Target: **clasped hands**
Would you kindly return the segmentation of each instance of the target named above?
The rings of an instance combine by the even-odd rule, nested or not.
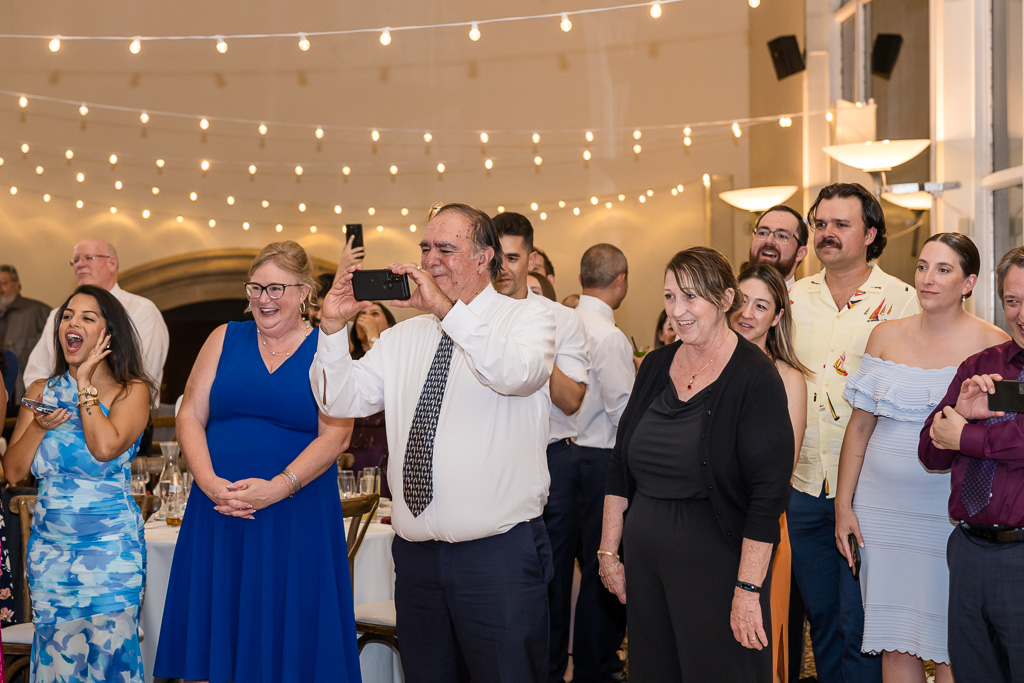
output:
[[[347,322],[356,316],[360,311],[373,305],[373,301],[359,301],[354,298],[352,287],[353,272],[362,269],[362,264],[357,263],[344,269],[339,268],[333,285],[324,297],[321,310],[322,314],[320,329],[324,334],[332,334],[345,328]],[[413,308],[433,314],[440,319],[444,318],[455,303],[443,293],[430,273],[410,263],[388,265],[388,269],[395,274],[408,276],[416,286],[408,300],[391,300],[390,305],[396,308]]]
[[[282,478],[276,476],[269,480],[258,478],[247,478],[232,482],[220,477],[216,477],[201,488],[206,495],[214,502],[216,511],[227,516],[254,520],[254,513],[281,500],[289,494],[289,488]]]
[[[994,382],[1003,380],[1001,375],[994,373],[973,376],[963,382],[955,406],[947,406],[940,412],[935,415],[929,434],[933,444],[936,448],[959,451],[962,432],[969,420],[979,420],[994,417],[1001,417],[1005,414],[999,411],[993,412],[988,409],[988,396],[995,391]]]

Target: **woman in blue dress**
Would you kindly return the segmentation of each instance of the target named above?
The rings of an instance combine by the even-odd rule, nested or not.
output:
[[[28,569],[35,630],[32,646],[31,680],[38,683],[140,682],[144,679],[138,633],[138,617],[144,581],[145,553],[142,517],[130,491],[130,465],[148,420],[152,385],[143,370],[138,335],[121,303],[104,289],[84,284],[56,311],[55,368],[50,378],[34,382],[25,395],[41,401],[47,410],[22,408],[3,463],[7,476],[16,482],[31,472],[39,481],[39,490],[28,547]]]
[[[335,462],[349,442],[352,422],[327,419],[317,411],[307,375],[317,346],[316,332],[300,316],[306,307],[315,303],[316,281],[309,258],[299,244],[291,241],[270,244],[256,256],[245,285],[254,320],[221,326],[212,333],[199,354],[188,381],[177,421],[178,440],[195,478],[174,555],[154,672],[159,676],[217,683],[348,682],[360,680],[349,569]]]
[[[946,392],[958,365],[967,357],[1009,339],[1003,331],[963,310],[962,302],[971,295],[981,265],[978,250],[971,240],[960,233],[938,233],[924,242],[914,278],[922,313],[911,317],[879,323],[869,336],[861,368],[847,382],[844,396],[854,408],[841,449],[835,504],[837,548],[853,566],[849,537],[853,536],[863,556],[860,579],[865,616],[862,652],[881,653],[883,683],[925,683],[924,661],[936,662],[936,683],[952,683],[947,646],[947,606],[949,583],[945,549],[952,526],[948,516],[949,472],[928,472],[918,460],[918,443],[923,423]]]

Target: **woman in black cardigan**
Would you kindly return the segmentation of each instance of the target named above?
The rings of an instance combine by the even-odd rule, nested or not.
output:
[[[795,444],[784,387],[776,368],[762,351],[729,329],[729,315],[739,308],[738,286],[727,258],[711,248],[696,247],[677,253],[665,270],[665,308],[680,340],[650,353],[641,367],[620,425],[608,472],[599,572],[606,587],[626,604],[630,638],[630,675],[637,683],[685,681],[771,682],[769,567],[773,548],[780,536],[779,517],[785,508]]]

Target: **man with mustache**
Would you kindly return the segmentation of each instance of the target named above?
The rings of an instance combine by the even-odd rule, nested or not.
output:
[[[797,356],[815,375],[807,381],[807,426],[794,472],[787,515],[792,553],[792,570],[807,610],[816,667],[821,681],[844,683],[881,680],[881,657],[861,654],[864,615],[860,588],[843,557],[836,551],[834,502],[840,450],[853,407],[842,398],[847,379],[859,369],[869,335],[876,323],[919,313],[916,292],[912,287],[885,272],[873,261],[881,255],[887,242],[884,214],[876,198],[860,184],[838,183],[823,188],[808,213],[808,222],[813,233],[815,254],[825,267],[818,273],[800,280],[790,289]]]
[[[768,209],[760,215],[752,233],[749,257],[749,263],[762,262],[772,266],[781,273],[789,289],[795,284],[795,270],[807,255],[808,229],[803,217],[796,210],[784,205],[777,205]]]

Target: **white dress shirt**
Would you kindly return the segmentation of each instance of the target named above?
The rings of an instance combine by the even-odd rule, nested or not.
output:
[[[320,335],[309,378],[318,404],[323,413],[340,418],[362,417],[384,410],[390,456],[388,474],[393,497],[392,525],[397,534],[409,541],[438,540],[453,542],[473,540],[503,533],[517,524],[541,515],[550,485],[546,456],[550,399],[542,390],[548,384],[555,354],[555,323],[553,315],[538,303],[501,296],[489,285],[467,305],[458,301],[441,322],[431,314],[408,319],[381,333],[379,341],[358,362],[351,359],[345,334]],[[444,330],[455,344],[436,431],[433,452],[433,498],[418,518],[411,514],[403,497],[403,467],[408,436],[423,385]]]
[[[116,283],[110,292],[125,308],[139,335],[144,369],[151,379],[156,383],[157,393],[153,400],[154,406],[159,400],[159,389],[161,385],[163,370],[169,346],[169,335],[167,326],[157,306],[150,300],[124,290]],[[55,307],[49,316],[40,338],[29,357],[25,370],[24,379],[26,386],[39,379],[49,377],[55,368],[53,337]]]
[[[600,299],[586,295],[581,295],[575,311],[582,323],[586,334],[591,360],[590,382],[578,415],[578,435],[574,442],[581,446],[610,449],[614,446],[618,424],[632,390],[635,374],[632,349],[624,333],[616,327],[613,309]]]
[[[590,367],[590,363],[586,337],[582,324],[573,309],[551,300],[528,289],[526,299],[542,304],[551,311],[555,319],[555,366],[570,379],[587,385]],[[549,433],[549,444],[565,439],[574,439],[577,435],[577,413],[567,415],[552,403],[550,412]],[[545,389],[550,392],[550,384]]]

